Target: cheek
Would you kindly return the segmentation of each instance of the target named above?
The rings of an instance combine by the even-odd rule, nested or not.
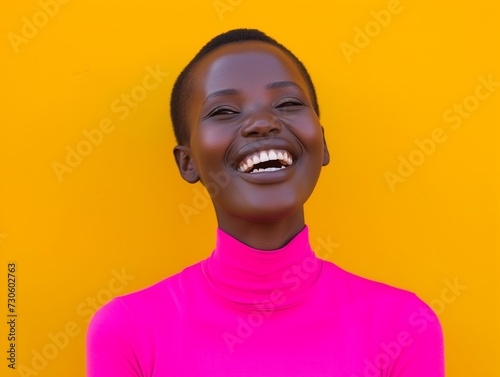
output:
[[[323,140],[323,135],[321,126],[318,122],[311,126],[310,122],[299,123],[299,126],[296,126],[293,131],[297,138],[301,141],[303,146],[308,154],[315,159],[320,158],[322,162],[324,145]],[[301,127],[300,124],[307,125],[309,125]]]
[[[220,147],[217,132],[210,132],[210,128],[205,130],[199,130],[192,136],[191,140],[192,148],[196,153],[200,155],[209,154],[211,150],[216,150]]]
[[[198,170],[198,171],[203,182],[208,182],[211,176],[219,173],[224,170],[225,154],[228,149],[232,139],[228,132],[219,132],[222,130],[210,129],[202,130],[191,136],[191,146]]]

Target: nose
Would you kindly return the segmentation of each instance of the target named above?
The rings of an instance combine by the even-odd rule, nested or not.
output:
[[[241,129],[242,136],[247,137],[252,137],[267,136],[268,134],[277,133],[281,132],[282,126],[281,122],[274,114],[262,112],[249,117]]]

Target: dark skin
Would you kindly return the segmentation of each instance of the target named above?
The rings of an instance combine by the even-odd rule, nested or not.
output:
[[[194,89],[190,99],[188,120],[190,128],[189,143],[174,147],[174,155],[182,177],[189,183],[200,181],[208,187],[218,187],[211,192],[219,228],[245,244],[260,250],[273,250],[283,247],[305,227],[304,204],[312,193],[319,177],[321,168],[329,163],[329,155],[320,121],[313,108],[307,84],[292,59],[276,47],[258,40],[226,45],[215,50],[198,63],[193,72]],[[270,157],[274,153],[282,158],[272,162],[285,167],[275,171],[249,172],[252,156],[260,156],[263,151]],[[292,159],[287,162],[285,153]]]

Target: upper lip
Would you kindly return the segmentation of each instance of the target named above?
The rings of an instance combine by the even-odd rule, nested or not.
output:
[[[249,143],[245,145],[237,152],[232,164],[234,168],[241,171],[240,169],[246,161],[256,155],[260,157],[260,153],[264,152],[268,155],[270,151],[274,151],[277,155],[280,151],[283,155],[286,151],[288,158],[284,157],[283,159],[278,159],[286,165],[289,165],[297,159],[297,154],[292,146],[286,141],[279,139],[267,139],[265,140],[261,140]]]

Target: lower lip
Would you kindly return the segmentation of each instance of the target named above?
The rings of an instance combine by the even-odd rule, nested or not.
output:
[[[250,182],[258,184],[269,184],[278,183],[284,181],[290,177],[293,173],[295,166],[295,162],[293,164],[283,169],[268,172],[246,173],[241,172],[237,171],[244,179]]]

